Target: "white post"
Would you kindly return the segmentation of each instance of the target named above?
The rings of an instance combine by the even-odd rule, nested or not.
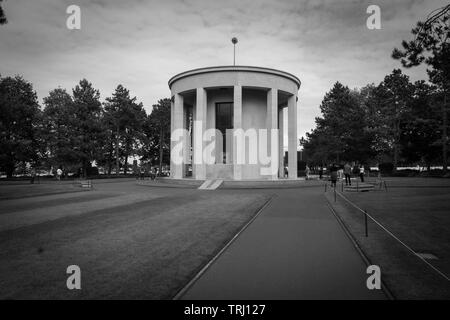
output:
[[[238,129],[242,129],[242,86],[234,86],[233,113],[233,128],[234,130]],[[233,138],[233,178],[236,180],[242,180],[242,165],[237,164],[236,139]],[[241,150],[243,151],[245,156],[245,150]]]
[[[183,112],[184,114],[183,105],[183,97],[179,94],[175,94],[173,103],[170,105],[173,107],[171,111],[171,130],[172,128],[171,136],[173,133],[176,129],[184,129],[183,120]],[[183,169],[184,163],[180,163],[176,164],[173,159],[177,156],[180,156],[171,152],[171,177],[177,179],[183,178]],[[174,145],[179,142],[171,140],[171,150],[174,150]],[[183,140],[183,149],[186,147]],[[184,149],[183,154],[184,156]]]
[[[272,158],[276,157],[271,152],[271,129],[278,129],[278,90],[275,88],[271,88],[267,94],[267,102],[266,123],[266,127],[268,131],[268,142],[267,146],[269,151],[268,153]],[[277,180],[278,173],[274,173],[271,178],[273,180]],[[279,162],[277,159],[277,165]]]
[[[203,152],[204,146],[203,135],[206,129],[207,94],[205,88],[196,88],[196,94],[195,117],[193,132],[193,161],[195,168],[193,171],[195,175],[195,179],[200,180],[206,180],[206,165],[203,158]]]
[[[279,139],[279,178],[284,178],[284,115],[283,108],[278,109],[278,119]]]
[[[183,108],[183,127],[186,129],[184,137],[185,144],[183,149],[184,169],[186,171],[187,164],[189,163],[190,150],[191,144],[189,137],[187,122],[188,122],[188,110],[185,108]],[[184,172],[185,174],[187,173],[185,172]]]
[[[296,95],[293,95],[288,98],[288,173],[289,179],[297,179],[297,147],[298,143],[297,128],[297,106]]]

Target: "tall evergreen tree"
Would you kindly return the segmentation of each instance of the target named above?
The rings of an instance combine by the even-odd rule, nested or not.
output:
[[[380,123],[386,131],[386,138],[393,151],[393,159],[394,169],[395,171],[398,165],[401,148],[400,140],[402,135],[402,123],[405,121],[409,111],[409,105],[411,102],[414,91],[414,87],[409,80],[408,76],[403,74],[400,69],[395,69],[391,74],[386,76],[383,81],[379,86],[379,89],[383,98],[380,105],[381,109],[380,111],[383,116]]]
[[[168,162],[170,155],[170,114],[171,102],[169,98],[159,99],[157,104],[153,105],[152,113],[148,116],[144,130],[146,141],[144,159],[153,160],[158,160],[159,172],[162,172],[162,166],[164,161]]]
[[[106,98],[104,121],[107,125],[109,138],[110,138],[109,145],[112,146],[112,140],[114,140],[116,167],[116,173],[119,174],[120,164],[120,158],[124,158],[124,173],[127,174],[128,161],[128,157],[138,154],[142,143],[142,129],[146,118],[146,114],[142,104],[136,102],[136,97],[131,97],[128,89],[124,88],[122,85],[118,85],[115,91],[111,97]]]
[[[402,146],[402,155],[410,164],[419,161],[425,164],[429,171],[433,161],[437,159],[439,155],[440,145],[440,134],[438,130],[440,119],[440,114],[439,110],[436,106],[434,91],[436,89],[423,81],[417,81],[414,85],[414,91],[411,102],[408,107],[408,111],[402,125],[400,143]]]
[[[448,122],[449,110],[448,106],[450,93],[450,4],[431,12],[424,22],[419,21],[416,27],[412,29],[413,40],[402,42],[402,50],[395,48],[392,55],[394,59],[399,59],[404,67],[413,67],[424,63],[429,66],[428,72],[430,81],[437,86],[439,93],[442,97],[441,108],[442,121],[441,126],[441,138],[440,143],[442,147],[442,161],[444,172],[447,172],[448,146]]]
[[[6,173],[9,178],[13,175],[14,171],[21,162],[23,164],[28,162],[36,165],[40,157],[39,153],[40,149],[39,145],[38,132],[41,111],[37,100],[37,96],[33,88],[31,83],[19,76],[11,77],[0,78],[0,166]]]
[[[42,137],[46,143],[47,147],[48,157],[50,164],[56,167],[63,165],[79,165],[77,155],[74,151],[75,150],[74,137],[74,127],[75,121],[72,110],[73,108],[73,102],[72,98],[65,89],[59,88],[50,91],[48,96],[44,98],[43,123]]]
[[[84,176],[87,176],[89,167],[91,166],[91,162],[100,157],[101,145],[104,143],[101,122],[102,106],[99,100],[100,96],[99,91],[93,88],[92,84],[83,78],[73,90],[73,101],[71,110],[72,112],[73,128],[74,148],[75,154],[82,166]]]
[[[347,87],[337,82],[331,90],[325,96],[320,107],[322,116],[316,118],[316,128],[302,140],[302,144],[307,154],[317,161],[319,157],[324,161],[335,161],[335,162],[356,160],[359,161],[367,161],[372,155],[372,138],[368,130],[368,124],[366,120],[366,113],[363,102],[364,98],[359,91],[352,91]]]

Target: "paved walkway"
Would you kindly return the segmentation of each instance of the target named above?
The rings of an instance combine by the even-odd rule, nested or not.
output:
[[[274,191],[278,194],[253,222],[227,249],[186,292],[181,298],[186,299],[387,299],[381,290],[368,290],[366,286],[366,266],[361,257],[326,204],[322,188],[303,188]]]

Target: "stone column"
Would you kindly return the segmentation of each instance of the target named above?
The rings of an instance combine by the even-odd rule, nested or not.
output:
[[[206,129],[206,125],[207,117],[206,119],[207,103],[207,94],[205,88],[196,88],[196,96],[195,113],[193,132],[193,166],[195,166],[195,170],[193,170],[194,178],[198,180],[206,180],[206,165],[203,158],[203,150],[205,145],[203,139],[203,135]]]
[[[278,113],[278,119],[279,139],[279,178],[284,178],[284,115],[283,108],[279,108]]]
[[[191,143],[189,134],[188,129],[188,108],[184,108],[183,113],[183,128],[185,128],[184,143],[183,154],[184,162],[183,166],[184,172],[184,176],[186,176],[188,167],[188,163],[190,162],[190,153]]]
[[[289,179],[297,179],[297,148],[298,144],[297,127],[297,106],[296,95],[293,95],[288,98],[288,173]]]
[[[238,129],[242,129],[242,86],[238,85],[239,86],[234,86],[233,111],[233,128],[234,130]],[[238,165],[237,163],[236,140],[237,139],[233,138],[233,178],[236,180],[242,180],[242,165]],[[245,156],[245,150],[241,150],[243,151]]]
[[[267,144],[268,150],[267,155],[268,153],[271,157],[275,157],[271,152],[271,129],[278,129],[278,90],[275,88],[271,88],[267,94],[267,100],[266,123],[267,132],[268,146]],[[272,181],[278,178],[278,174],[276,173],[271,176]],[[277,158],[277,166],[279,162]],[[279,152],[279,150],[276,151]]]
[[[175,164],[174,157],[184,157],[184,151],[185,145],[183,137],[177,136],[173,136],[175,130],[184,128],[183,119],[184,110],[183,105],[183,96],[176,93],[174,96],[174,100],[171,105],[171,152],[171,177],[177,179],[183,178],[184,161],[176,161],[179,162]],[[181,140],[183,150],[180,152],[172,152],[174,150],[174,146],[180,143]]]

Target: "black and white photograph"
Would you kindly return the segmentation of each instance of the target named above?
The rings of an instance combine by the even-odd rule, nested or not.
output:
[[[278,314],[276,301],[290,303],[318,300],[450,300],[450,123],[450,1],[441,0],[39,0],[0,0],[0,300],[144,300],[155,304],[164,302],[174,319],[260,319]]]

